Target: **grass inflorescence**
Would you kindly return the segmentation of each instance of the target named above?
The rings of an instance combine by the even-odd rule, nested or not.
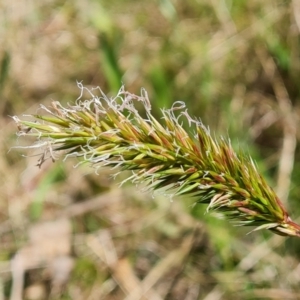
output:
[[[273,190],[259,173],[255,164],[250,156],[241,151],[235,152],[232,147],[229,140],[224,138],[214,138],[200,120],[191,117],[188,113],[183,102],[179,101],[174,103],[171,108],[162,110],[162,117],[160,122],[151,114],[151,105],[146,91],[142,90],[141,96],[131,94],[122,87],[116,97],[110,99],[99,88],[100,96],[95,95],[95,89],[91,91],[79,84],[82,92],[88,91],[91,98],[87,100],[78,99],[75,104],[64,107],[58,102],[53,102],[51,108],[42,107],[46,113],[31,116],[35,120],[27,121],[14,117],[19,129],[19,135],[34,136],[37,142],[31,148],[44,148],[38,163],[39,167],[48,157],[56,161],[57,152],[63,151],[65,158],[72,156],[80,158],[82,162],[88,162],[97,167],[109,167],[116,168],[116,172],[126,170],[132,171],[132,175],[128,179],[135,183],[145,183],[151,190],[164,189],[172,195],[190,194],[195,197],[197,203],[206,203],[208,211],[214,210],[222,213],[238,225],[256,226],[255,230],[262,229],[268,229],[280,235],[295,236],[300,236],[300,226],[293,222]],[[145,117],[141,116],[136,107],[136,101],[141,102],[145,112]],[[195,134],[188,134],[182,124],[183,119],[188,123],[191,130]]]

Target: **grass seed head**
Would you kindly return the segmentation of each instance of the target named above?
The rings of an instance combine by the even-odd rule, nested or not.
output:
[[[268,229],[280,235],[295,236],[300,236],[300,226],[292,221],[273,190],[259,173],[253,160],[246,154],[241,152],[237,153],[233,150],[229,140],[223,138],[217,139],[212,136],[209,131],[201,122],[190,117],[185,109],[184,102],[175,102],[170,110],[162,110],[161,122],[157,120],[151,113],[151,104],[144,89],[141,96],[130,94],[122,87],[115,98],[110,99],[99,89],[100,96],[96,95],[95,90],[91,91],[79,84],[82,94],[86,91],[91,95],[89,100],[78,99],[75,104],[67,107],[62,106],[59,102],[53,102],[50,109],[41,106],[45,113],[38,115],[32,115],[32,121],[27,121],[14,117],[19,129],[19,135],[34,136],[37,141],[34,147],[44,146],[44,151],[39,161],[39,167],[48,157],[55,158],[54,152],[63,150],[66,158],[71,155],[97,166],[106,166],[123,170],[130,170],[134,173],[131,179],[136,183],[147,183],[153,190],[166,188],[174,195],[190,194],[194,196],[197,203],[208,203],[207,211],[213,210],[221,212],[229,219],[233,220],[237,225],[257,226],[255,230],[262,229]],[[179,121],[184,117],[188,122],[191,129],[197,132],[197,139],[193,139],[185,130]],[[145,110],[146,118],[140,115],[135,105],[137,101],[141,102]]]

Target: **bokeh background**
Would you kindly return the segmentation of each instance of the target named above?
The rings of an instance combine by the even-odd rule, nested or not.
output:
[[[112,300],[127,299],[171,300],[264,299],[300,299],[300,239],[276,236],[268,232],[248,233],[250,229],[237,227],[206,213],[206,206],[193,206],[193,199],[176,197],[173,202],[159,194],[155,198],[129,183],[119,186],[126,174],[114,180],[110,169],[98,170],[98,175],[87,166],[77,166],[75,160],[48,162],[39,169],[36,165],[38,158],[33,151],[11,147],[29,145],[31,141],[16,137],[17,128],[10,116],[37,113],[41,104],[48,105],[54,100],[65,104],[74,102],[79,95],[76,80],[89,87],[100,86],[105,93],[113,97],[123,83],[131,93],[139,93],[142,87],[147,89],[155,115],[159,118],[160,108],[170,108],[175,100],[185,101],[191,115],[200,117],[216,136],[229,135],[234,148],[249,152],[256,161],[262,173],[275,189],[294,219],[300,221],[300,152],[299,148],[300,92],[300,0],[162,0],[148,1],[126,0],[22,1],[1,0],[0,5],[0,100],[1,125],[0,162],[0,299],[103,299]]]

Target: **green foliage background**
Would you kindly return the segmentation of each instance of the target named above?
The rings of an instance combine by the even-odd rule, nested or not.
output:
[[[192,1],[188,0],[126,1],[45,1],[17,3],[3,1],[0,5],[0,98],[2,136],[0,166],[1,178],[0,253],[3,263],[26,244],[28,227],[39,221],[53,220],[73,206],[118,188],[117,184],[109,178],[110,170],[99,171],[98,176],[86,167],[73,168],[74,161],[51,164],[40,170],[34,166],[37,157],[22,158],[20,150],[7,151],[16,144],[15,126],[9,116],[36,112],[39,102],[47,105],[53,100],[73,103],[79,95],[76,80],[88,86],[99,86],[110,95],[115,95],[123,82],[130,92],[139,93],[141,86],[147,89],[154,111],[159,114],[159,108],[170,108],[174,101],[181,100],[186,103],[191,115],[198,117],[218,135],[229,135],[235,148],[248,151],[257,162],[262,173],[279,194],[296,222],[300,214],[299,203],[299,139],[300,92],[299,87],[300,55],[300,7],[297,1],[258,1],[234,0]],[[103,286],[115,278],[113,271],[92,254],[84,238],[91,234],[95,236],[102,230],[108,230],[115,245],[118,256],[128,259],[131,269],[140,281],[170,253],[181,246],[189,235],[194,237],[188,255],[177,265],[166,269],[153,288],[165,299],[299,299],[299,240],[280,237],[265,233],[246,234],[248,229],[233,227],[226,222],[205,214],[205,206],[192,207],[193,200],[184,198],[172,202],[160,195],[154,198],[128,185],[124,187],[124,199],[116,205],[108,199],[104,208],[79,213],[71,218],[73,226],[72,249],[75,266],[67,284],[55,294],[46,293],[50,299],[87,299],[95,294],[100,299],[125,299],[126,292],[119,283],[104,295],[100,295]],[[48,277],[31,276],[25,284],[24,293],[30,285],[51,286]],[[11,279],[9,270],[3,270],[2,283],[3,296],[9,297]],[[34,273],[44,272],[42,268]]]

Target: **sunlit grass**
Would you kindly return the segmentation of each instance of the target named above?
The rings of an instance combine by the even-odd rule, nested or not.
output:
[[[109,190],[117,190],[106,170],[99,172],[99,176],[90,173],[85,167],[74,169],[70,161],[63,171],[69,174],[63,180],[47,175],[52,163],[39,170],[34,167],[37,157],[19,158],[20,150],[7,151],[17,143],[13,135],[16,129],[9,116],[39,112],[37,102],[48,106],[52,101],[73,102],[78,96],[76,80],[90,86],[100,86],[112,96],[123,83],[131,93],[139,94],[141,86],[146,88],[154,107],[171,107],[174,101],[184,100],[192,117],[198,116],[217,134],[231,137],[233,147],[250,153],[271,185],[277,188],[278,164],[286,137],[284,131],[286,120],[295,118],[282,110],[280,99],[274,90],[274,78],[281,78],[291,104],[296,121],[299,113],[299,21],[296,12],[297,1],[160,1],[148,2],[111,0],[107,1],[40,2],[14,6],[9,0],[1,4],[0,94],[1,98],[0,109],[2,117],[1,171],[2,245],[0,250],[5,260],[24,246],[29,228],[35,218],[41,222],[69,213],[77,205],[87,202]],[[203,299],[207,296],[218,295],[223,299],[284,298],[296,299],[299,288],[297,273],[299,241],[262,235],[246,235],[247,231],[229,226],[204,214],[206,210],[194,212],[188,199],[177,200],[172,203],[130,190],[124,193],[122,201],[116,201],[117,196],[112,197],[110,205],[72,217],[74,257],[87,257],[88,263],[77,263],[72,276],[61,295],[75,299],[100,298],[96,291],[102,288],[107,292],[103,299],[123,299],[128,292],[122,281],[116,284],[114,271],[101,257],[101,250],[87,246],[85,233],[90,232],[96,222],[84,221],[92,214],[100,226],[99,233],[106,229],[112,238],[118,257],[130,258],[132,269],[142,279],[173,250],[180,247],[197,224],[202,229],[195,234],[193,246],[181,268],[168,269],[156,284],[154,290],[167,299],[183,299],[189,292],[192,299]],[[291,185],[285,185],[286,192],[290,191],[289,197],[283,200],[295,219],[300,215],[298,202],[300,173],[295,166],[291,176]],[[26,288],[34,283],[46,285],[48,281],[38,276],[32,276]],[[9,275],[3,279],[7,298],[10,293]],[[83,284],[77,286],[78,275],[87,269]],[[45,195],[42,206],[35,206],[34,198]],[[203,216],[206,226],[196,220],[192,215]],[[300,159],[298,147],[293,153],[296,161]],[[42,274],[42,270],[28,272],[33,275]],[[153,112],[157,118],[160,113],[158,109]],[[89,267],[92,262],[98,273]],[[95,274],[95,281],[88,279]]]

